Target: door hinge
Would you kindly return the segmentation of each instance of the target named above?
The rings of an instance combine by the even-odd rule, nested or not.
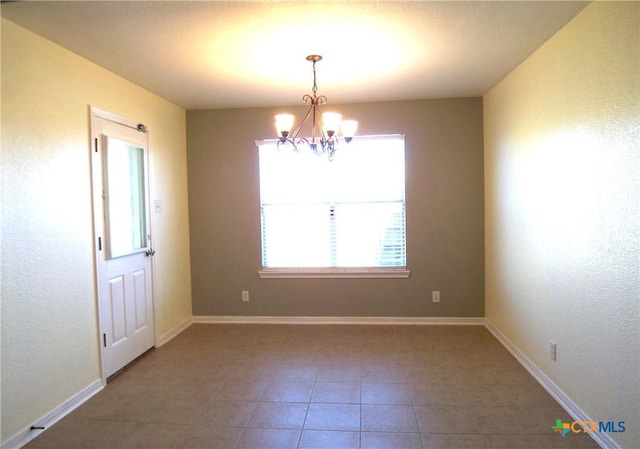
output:
[[[106,339],[106,333],[103,333],[103,344],[106,349],[107,344]]]
[[[94,141],[94,151],[97,152],[98,152],[98,138],[95,138]]]
[[[98,237],[98,250],[101,251],[102,249],[102,244],[101,237]]]

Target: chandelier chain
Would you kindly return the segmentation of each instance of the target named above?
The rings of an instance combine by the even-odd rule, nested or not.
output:
[[[313,64],[313,84],[312,91],[314,95],[315,98],[317,90],[316,73],[316,62],[314,59]]]

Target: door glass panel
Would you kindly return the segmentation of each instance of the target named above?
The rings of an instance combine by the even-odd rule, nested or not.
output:
[[[147,224],[146,209],[144,148],[131,143],[104,135],[105,143],[106,172],[105,178],[106,244],[108,258],[114,258],[138,252],[147,248]]]

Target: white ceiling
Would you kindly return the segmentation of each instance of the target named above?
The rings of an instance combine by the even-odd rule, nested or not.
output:
[[[309,54],[320,54],[325,58],[317,64],[318,92],[334,103],[476,96],[481,96],[539,47],[586,6],[587,2],[536,1],[443,1],[308,1],[286,2],[192,1],[84,1],[10,2],[1,4],[2,16],[189,110],[197,109],[290,105],[302,104],[302,94],[310,93],[313,79],[311,63],[304,59]]]

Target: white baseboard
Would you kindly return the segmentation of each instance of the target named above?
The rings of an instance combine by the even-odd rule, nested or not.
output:
[[[156,344],[156,347],[160,347],[167,343],[178,335],[183,331],[189,327],[193,322],[193,317],[189,317],[169,331],[158,337]]]
[[[32,429],[31,426],[22,430],[1,444],[1,449],[17,449],[27,444],[45,430],[52,426],[56,423],[103,389],[104,385],[101,379],[97,379],[85,388],[68,399],[35,421],[32,426],[40,427],[44,427],[44,430]]]
[[[484,325],[484,317],[334,317],[326,316],[322,317],[310,316],[193,316],[193,323],[242,324],[334,324],[357,325]]]
[[[485,326],[499,341],[534,378],[563,408],[575,421],[594,421],[556,384],[514,344],[489,320],[485,318]],[[622,449],[607,433],[596,432],[588,434],[603,448],[610,449]]]

